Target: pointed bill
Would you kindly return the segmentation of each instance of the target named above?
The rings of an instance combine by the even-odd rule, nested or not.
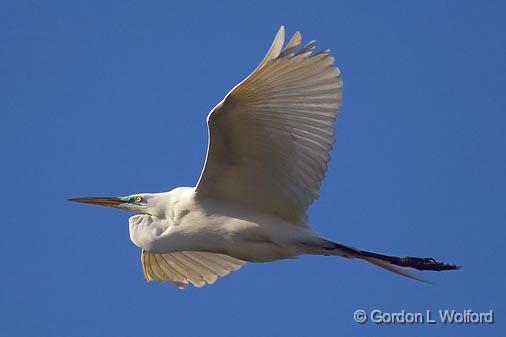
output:
[[[68,199],[69,201],[81,203],[92,204],[106,206],[113,207],[125,203],[125,199],[124,201],[123,198],[113,197],[79,197],[77,198],[72,198]]]

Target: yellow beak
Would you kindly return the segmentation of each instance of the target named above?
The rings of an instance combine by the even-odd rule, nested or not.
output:
[[[80,197],[76,198],[72,198],[68,199],[69,201],[81,203],[92,204],[106,206],[113,207],[125,203],[125,201],[120,198],[114,197]]]

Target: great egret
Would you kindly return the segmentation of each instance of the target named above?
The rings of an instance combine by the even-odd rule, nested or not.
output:
[[[301,35],[297,31],[284,48],[284,27],[281,26],[267,54],[253,72],[231,90],[208,114],[209,142],[205,165],[196,187],[180,187],[164,193],[141,193],[123,197],[72,198],[68,200],[119,208],[137,213],[129,219],[130,239],[142,249],[141,260],[145,278],[149,280],[169,281],[182,288],[190,283],[197,287],[214,283],[217,278],[238,269],[247,262],[262,262],[291,258],[304,254],[329,255],[362,259],[405,276],[416,278],[402,267],[410,267],[422,270],[444,270],[459,269],[456,265],[440,263],[431,258],[397,257],[368,252],[333,242],[315,233],[308,227],[306,209],[319,195],[320,184],[324,176],[334,139],[334,123],[342,95],[340,74],[328,49],[313,53],[316,43],[312,41],[300,49]]]

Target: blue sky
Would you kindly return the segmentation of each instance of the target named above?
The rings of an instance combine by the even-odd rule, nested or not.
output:
[[[504,247],[506,211],[506,108],[504,92],[506,85],[506,3],[498,1],[325,1],[246,2],[90,1],[3,1],[0,5],[0,145],[2,195],[0,309],[0,336],[314,336],[363,335],[386,336],[457,335],[504,335],[505,290]],[[289,34],[300,29],[305,40],[317,39],[321,48],[330,48],[342,72],[345,85],[344,105],[337,123],[337,140],[319,201],[308,210],[313,228],[334,240],[365,249],[399,255],[428,256],[465,266],[458,272],[424,274],[435,283],[428,285],[402,278],[359,261],[314,256],[265,264],[251,264],[208,287],[181,291],[168,284],[147,283],[143,280],[138,249],[129,240],[126,212],[68,203],[66,197],[93,195],[125,195],[137,192],[154,192],[196,184],[203,162],[207,138],[205,116],[230,88],[250,72],[264,54],[281,23]],[[495,325],[358,325],[352,318],[354,310],[417,311],[445,309],[496,310]]]

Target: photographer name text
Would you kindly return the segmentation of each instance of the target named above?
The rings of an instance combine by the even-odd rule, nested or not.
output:
[[[377,309],[375,309],[368,311],[359,309],[354,312],[353,317],[356,322],[361,324],[369,322],[376,324],[494,324],[494,311],[490,310],[485,312],[476,312],[468,309],[461,311],[451,309],[429,310],[422,312],[412,312],[404,310],[401,310],[397,312],[388,312]]]

